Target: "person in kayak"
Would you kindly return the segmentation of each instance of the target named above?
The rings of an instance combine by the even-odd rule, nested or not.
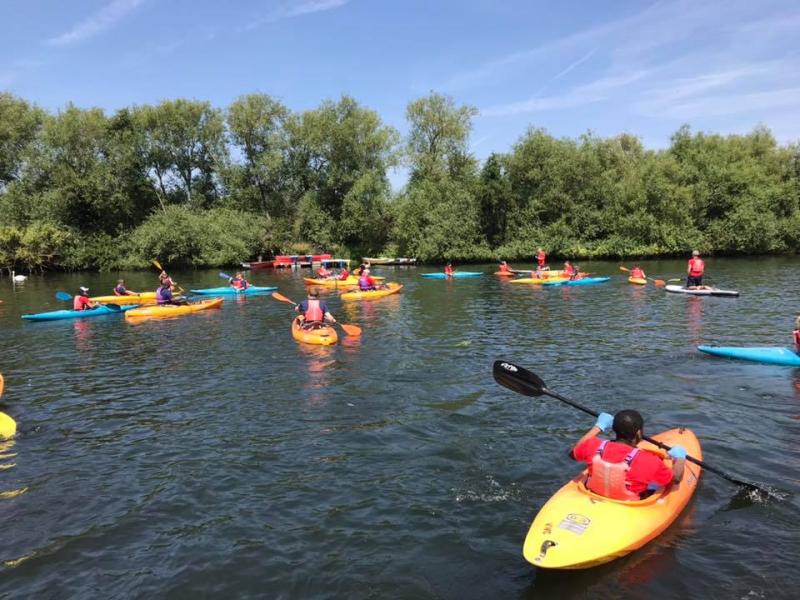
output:
[[[630,278],[646,279],[646,275],[644,271],[638,264],[634,264],[634,265],[630,272]]]
[[[580,275],[580,267],[577,265],[571,265],[572,267],[573,272],[568,279],[572,280],[576,280],[583,279],[583,276]]]
[[[689,289],[703,289],[702,279],[704,272],[704,262],[700,257],[699,251],[693,249],[692,257],[688,262],[686,288]]]
[[[137,295],[139,293],[128,290],[125,285],[123,279],[119,279],[113,291],[114,295],[120,296],[133,295]]]
[[[343,281],[348,279],[350,275],[350,274],[346,266],[344,266],[340,271],[338,275],[338,279]]]
[[[796,352],[800,353],[800,315],[797,315],[795,323],[795,328],[793,332],[793,337],[796,348]]]
[[[249,287],[249,283],[244,276],[243,272],[237,272],[234,277],[229,280],[230,286],[237,290],[245,290]]]
[[[499,272],[504,273],[511,273],[511,271],[507,262],[505,261],[501,261],[499,267]]]
[[[156,301],[157,305],[185,305],[189,303],[186,300],[174,298],[172,294],[172,287],[168,282],[164,281],[156,291]]]
[[[317,277],[322,279],[326,279],[330,277],[331,273],[324,264],[321,264],[321,265],[317,271]]]
[[[358,283],[360,291],[371,291],[377,289],[374,279],[370,275],[369,269],[364,269],[361,273]]]
[[[171,290],[176,288],[176,283],[172,279],[163,269],[159,275],[159,285],[162,286],[166,284]]]
[[[544,269],[546,260],[546,253],[542,248],[538,248],[536,257],[538,268],[539,270]]]
[[[670,483],[678,483],[683,475],[687,453],[682,446],[674,446],[668,453],[673,459],[672,469],[668,468],[660,457],[653,452],[636,448],[643,439],[643,417],[636,410],[622,410],[613,416],[607,413],[600,414],[595,425],[580,439],[570,452],[572,459],[588,464],[588,476],[585,486],[594,493],[617,500],[640,500]],[[617,438],[613,441],[599,439],[598,434],[612,427]]]
[[[89,288],[81,286],[79,289],[79,294],[74,297],[73,302],[73,310],[78,311],[89,310],[95,308],[97,305],[90,300],[88,294]]]
[[[569,261],[565,261],[563,267],[562,271],[563,275],[570,278],[570,279],[574,279],[577,274],[577,271],[573,265]]]
[[[455,271],[452,266],[452,265],[449,261],[444,268],[444,273],[446,277],[451,278],[452,278]]]
[[[319,300],[319,292],[315,287],[308,290],[308,298],[295,306],[295,311],[301,313],[303,323],[301,328],[305,329],[320,328],[325,320],[331,323],[336,323],[335,319],[329,311],[325,302]]]

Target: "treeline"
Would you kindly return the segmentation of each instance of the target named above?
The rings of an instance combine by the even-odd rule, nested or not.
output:
[[[481,165],[469,151],[469,137],[476,110],[434,92],[407,105],[408,134],[404,139],[375,112],[346,96],[303,112],[294,112],[266,94],[243,95],[223,111],[206,102],[181,99],[121,109],[112,114],[72,105],[53,115],[11,94],[0,93],[0,269],[105,269],[146,267],[154,256],[173,265],[222,266],[260,255],[330,251],[340,256],[405,255],[429,261],[529,260],[538,246],[554,255],[577,258],[672,255],[696,248],[706,253],[786,253],[800,250],[800,145],[780,146],[765,127],[746,135],[718,136],[678,129],[666,150],[646,150],[635,136],[625,134],[604,140],[589,133],[576,139],[556,139],[540,129],[530,128],[507,154],[493,154]],[[409,181],[402,190],[393,193],[386,172],[399,165],[409,168]]]

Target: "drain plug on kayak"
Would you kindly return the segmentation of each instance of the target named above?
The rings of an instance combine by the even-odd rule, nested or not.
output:
[[[544,559],[548,549],[557,545],[557,543],[550,540],[545,540],[542,544],[540,548],[540,554],[536,557],[535,561],[540,561]]]

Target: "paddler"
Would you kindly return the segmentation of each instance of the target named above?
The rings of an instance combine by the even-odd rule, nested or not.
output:
[[[577,274],[577,271],[569,261],[565,261],[563,267],[562,271],[563,275],[570,278],[570,279],[574,279]]]
[[[538,248],[537,252],[536,257],[538,268],[540,270],[544,269],[546,261],[546,253],[542,248]]]
[[[163,269],[159,275],[159,282],[160,286],[167,284],[170,289],[174,289],[176,286],[176,284],[167,273]]]
[[[230,286],[237,290],[246,290],[249,286],[249,282],[245,278],[243,272],[237,272],[234,277],[229,280]]]
[[[88,294],[89,288],[82,286],[79,289],[79,294],[74,297],[73,302],[73,310],[78,311],[87,310],[95,308],[97,305],[90,301]]]
[[[588,489],[600,495],[619,500],[639,500],[645,498],[656,490],[671,483],[677,483],[682,479],[687,453],[682,446],[673,446],[668,454],[673,459],[672,468],[668,468],[657,453],[636,447],[643,439],[644,422],[641,414],[634,410],[622,410],[612,417],[609,413],[600,413],[595,425],[579,440],[569,454],[573,459],[588,464],[589,476],[586,483]],[[613,441],[599,439],[598,434],[612,427],[617,438]]]
[[[316,274],[318,278],[326,279],[330,277],[331,273],[324,264],[321,264],[321,265],[317,271],[317,274]]]
[[[371,291],[377,289],[376,286],[375,281],[370,275],[370,269],[363,269],[359,278],[358,284],[360,291]]]
[[[325,320],[331,323],[336,323],[335,318],[331,315],[325,302],[319,300],[319,293],[317,289],[313,287],[309,289],[307,299],[295,306],[295,311],[300,312],[303,317],[303,327],[304,329],[319,328]]]
[[[499,272],[504,273],[511,273],[510,267],[506,261],[501,261],[499,267]]]
[[[634,264],[634,265],[630,272],[630,278],[646,279],[646,275],[644,271],[638,264]]]
[[[452,278],[455,271],[450,262],[448,262],[445,267],[444,270],[445,277]]]
[[[688,260],[686,288],[689,289],[698,289],[702,287],[702,279],[704,272],[704,262],[700,257],[700,252],[697,250],[692,250],[692,258]]]
[[[800,315],[796,316],[795,328],[793,332],[793,337],[795,344],[797,353],[800,353]]]
[[[164,280],[156,291],[156,301],[157,305],[184,305],[189,303],[185,300],[180,300],[173,297],[172,292],[172,287],[169,282],[165,281]]]
[[[338,280],[342,280],[343,281],[348,279],[350,275],[350,274],[346,266],[344,266],[339,273],[338,278]]]
[[[119,279],[116,286],[113,290],[114,295],[118,296],[137,295],[137,292],[130,291],[126,287],[123,279]]]

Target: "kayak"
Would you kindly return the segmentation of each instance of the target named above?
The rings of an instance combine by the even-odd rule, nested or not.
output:
[[[304,277],[304,281],[306,285],[328,286],[333,287],[348,287],[357,286],[359,282],[359,277],[351,276],[345,280],[329,279],[324,279]],[[376,281],[383,281],[386,277],[378,276],[371,276],[372,279]]]
[[[574,286],[598,284],[606,282],[610,280],[610,277],[586,277],[582,279],[570,280],[548,281],[542,283],[543,286]]]
[[[144,292],[139,294],[119,296],[115,295],[99,296],[89,298],[92,302],[105,304],[109,303],[121,305],[132,304],[146,304],[155,302],[155,292]]]
[[[648,279],[644,278],[629,277],[628,280],[629,283],[639,285],[646,285]]]
[[[562,270],[545,270],[541,273],[548,273],[548,279],[559,278],[563,278],[567,277]],[[533,277],[536,272],[535,270],[518,270],[514,269],[513,272],[518,275],[526,275],[529,277]],[[589,274],[586,272],[579,272],[579,275],[584,277]]]
[[[2,412],[0,412],[0,441],[12,438],[16,433],[17,425],[13,418]]]
[[[732,358],[777,365],[800,367],[800,355],[792,349],[787,347],[726,347],[701,345],[697,347],[699,351],[713,355],[723,357]]]
[[[93,317],[118,313],[134,309],[139,305],[127,305],[116,308],[112,308],[107,305],[100,305],[92,309],[82,310],[62,310],[40,313],[21,315],[22,319],[37,321],[56,320]]]
[[[546,279],[538,278],[534,278],[530,277],[528,278],[521,278],[512,280],[510,283],[519,284],[540,284],[567,281],[567,278],[560,277],[544,278]]]
[[[272,292],[278,289],[277,287],[268,287],[250,286],[243,290],[238,290],[229,286],[220,286],[222,287],[212,288],[194,289],[190,290],[191,293],[201,295],[253,295]]]
[[[386,289],[382,289],[366,291],[362,291],[358,290],[344,293],[340,295],[341,299],[346,301],[359,300],[372,300],[388,296],[400,292],[404,285],[397,283],[388,283]]]
[[[510,277],[514,277],[518,273],[516,273],[512,271],[498,271],[493,273],[495,274],[493,275],[499,276]]]
[[[682,481],[677,485],[670,485],[641,501],[622,501],[609,499],[589,491],[584,485],[587,469],[570,481],[551,497],[536,516],[525,539],[523,554],[526,560],[537,567],[549,569],[582,569],[596,566],[623,556],[641,547],[658,536],[677,518],[691,498],[696,489],[701,470],[699,466],[686,461]],[[672,429],[652,437],[670,446],[679,445],[684,447],[689,455],[702,460],[700,444],[693,432],[687,429]],[[641,442],[638,447],[654,449],[663,456],[663,452],[647,442]]]
[[[739,297],[739,291],[728,290],[724,290],[716,288],[706,289],[688,289],[684,287],[676,285],[665,285],[665,291],[673,293],[680,293],[699,296],[714,296]]]
[[[135,309],[126,313],[126,319],[137,320],[149,318],[166,318],[188,314],[214,308],[220,308],[223,302],[223,298],[213,298],[185,305],[166,305],[146,306]]]
[[[483,272],[477,272],[457,271],[452,274],[451,278],[457,279],[464,278],[471,278],[483,276]],[[427,273],[420,275],[424,278],[437,279],[446,279],[449,277],[440,271],[435,273]]]
[[[296,317],[292,322],[292,335],[295,340],[303,343],[315,345],[332,345],[337,343],[338,337],[336,330],[332,326],[324,325],[315,329],[303,329],[300,324],[300,317]]]

